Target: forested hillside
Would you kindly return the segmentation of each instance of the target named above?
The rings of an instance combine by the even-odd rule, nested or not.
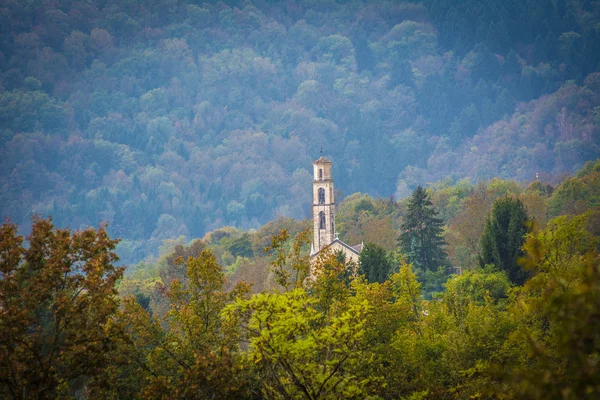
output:
[[[115,242],[103,227],[75,231],[55,228],[49,219],[34,218],[32,232],[25,241],[14,224],[3,223],[0,229],[0,398],[41,399],[301,399],[312,400],[365,399],[461,400],[466,399],[598,399],[600,390],[600,159],[555,186],[536,181],[526,185],[496,178],[487,183],[441,182],[428,189],[417,187],[408,199],[373,198],[359,193],[349,196],[338,206],[338,224],[345,237],[366,242],[357,262],[328,248],[309,258],[311,221],[281,218],[251,232],[229,227],[216,230],[188,244],[166,240],[158,260],[127,268],[116,266]],[[420,242],[419,235],[436,237],[436,241]]]
[[[334,163],[335,184],[345,193],[363,192],[374,196],[407,195],[414,187],[444,178],[476,180],[503,177],[532,181],[537,173],[550,182],[563,173],[571,173],[600,154],[600,3],[586,0],[438,1],[251,1],[191,2],[180,0],[148,1],[5,0],[0,3],[0,213],[27,228],[31,214],[51,215],[57,225],[77,228],[107,221],[110,235],[122,237],[118,253],[127,264],[156,252],[163,240],[183,236],[193,239],[224,225],[255,229],[278,215],[305,218],[309,209],[311,175],[308,168],[321,149]]]
[[[561,184],[554,186],[535,181],[525,186],[514,180],[494,179],[487,183],[474,184],[465,179],[453,184],[449,179],[432,185],[427,191],[434,210],[443,225],[444,250],[448,257],[449,264],[437,264],[431,270],[414,264],[413,269],[423,286],[422,293],[428,300],[444,290],[443,285],[451,274],[480,268],[481,241],[486,221],[496,200],[507,198],[519,199],[527,213],[529,229],[544,229],[549,220],[564,215],[578,215],[600,206],[600,161],[589,162],[574,176],[569,177]],[[188,243],[184,238],[163,241],[158,258],[143,261],[128,267],[119,291],[124,295],[143,295],[160,302],[162,295],[155,285],[170,281],[175,277],[180,277],[183,272],[177,265],[178,258],[196,257],[204,250],[211,250],[231,284],[242,282],[252,285],[252,292],[272,291],[277,288],[277,277],[272,268],[273,252],[264,250],[269,248],[273,237],[277,237],[283,229],[291,239],[312,229],[311,221],[280,217],[269,222],[257,230],[249,231],[229,226],[212,231],[205,236]],[[336,229],[343,240],[349,243],[363,243],[385,255],[377,258],[377,264],[387,261],[389,270],[396,270],[407,257],[399,239],[407,221],[410,197],[397,201],[390,198],[374,198],[366,194],[356,193],[345,198],[339,205],[336,212]],[[589,228],[592,234],[600,234],[600,226],[591,221]],[[310,245],[304,237],[301,254],[305,256]]]

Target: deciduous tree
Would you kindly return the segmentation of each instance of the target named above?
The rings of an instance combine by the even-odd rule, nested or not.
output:
[[[533,270],[535,274],[525,285],[522,292],[518,294],[511,311],[513,320],[521,321],[519,329],[513,336],[512,346],[520,347],[525,357],[520,365],[512,365],[504,371],[505,391],[508,387],[513,393],[512,398],[521,399],[542,398],[587,399],[597,398],[600,394],[600,369],[597,361],[600,357],[600,332],[597,325],[600,320],[600,258],[597,251],[598,238],[586,230],[590,213],[568,219],[565,215],[551,220],[545,230],[528,236],[524,246],[526,253],[524,260],[526,267]]]
[[[365,326],[370,308],[367,299],[360,295],[351,296],[349,290],[332,290],[331,281],[343,282],[343,266],[330,251],[325,262],[331,264],[338,264],[341,268],[320,267],[309,292],[302,287],[283,293],[264,293],[256,295],[248,300],[239,300],[225,309],[224,315],[230,324],[243,326],[250,344],[247,354],[249,361],[258,368],[263,396],[276,399],[313,399],[368,398],[368,386],[374,378],[359,377],[360,366],[365,360],[364,342]]]
[[[23,246],[23,237],[17,235],[17,227],[9,222],[0,226],[0,396],[5,398],[24,399],[48,399],[63,395],[68,396],[82,390],[83,385],[95,376],[101,374],[109,362],[109,355],[123,336],[119,326],[111,321],[120,306],[115,286],[124,269],[113,264],[119,259],[113,251],[118,241],[109,238],[104,227],[73,232],[67,229],[55,229],[50,219],[34,218],[31,234],[27,237],[28,247]]]
[[[224,323],[220,313],[229,304],[249,294],[249,286],[241,282],[228,291],[224,289],[225,275],[210,250],[203,250],[198,257],[190,257],[185,261],[180,258],[178,262],[186,268],[186,284],[175,278],[162,291],[170,308],[165,315],[151,315],[132,299],[126,301],[125,312],[121,314],[122,323],[126,325],[129,335],[135,340],[127,350],[130,362],[126,369],[122,369],[122,374],[136,374],[139,378],[126,388],[137,396],[149,399],[183,398],[192,399],[235,398],[241,399],[251,397],[254,387],[253,380],[249,379],[250,370],[240,357],[237,347],[240,343],[239,326]]]

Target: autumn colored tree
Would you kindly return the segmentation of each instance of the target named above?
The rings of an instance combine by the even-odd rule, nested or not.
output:
[[[395,191],[403,197],[406,183],[433,182],[446,176],[488,179],[500,175],[527,181],[537,172],[557,175],[598,157],[599,94],[597,14],[589,1],[552,2],[563,6],[540,7],[537,0],[483,4],[470,0],[455,4],[450,1],[405,3],[352,1],[317,6],[309,1],[291,7],[285,2],[155,2],[111,2],[91,0],[45,3],[40,11],[26,2],[10,1],[0,11],[0,31],[5,38],[0,59],[0,161],[0,187],[11,187],[0,192],[0,212],[25,225],[32,210],[50,214],[59,225],[82,226],[108,221],[114,233],[125,238],[119,245],[120,258],[131,264],[157,252],[160,241],[182,235],[190,239],[204,236],[208,228],[230,224],[257,228],[279,213],[303,218],[310,196],[308,166],[319,144],[341,168],[334,179],[348,194],[359,191],[387,197]],[[339,223],[340,234],[350,243],[373,242],[391,251],[397,235],[377,234],[376,230],[397,229],[398,218],[389,219],[376,210],[356,226]],[[448,197],[453,204],[444,210],[434,201],[444,222],[459,212],[459,203]],[[245,240],[231,244],[232,255],[251,254]],[[566,206],[579,211],[582,200],[569,201]]]
[[[407,258],[408,262],[413,264],[417,268],[428,270],[436,270],[441,266],[447,264],[446,254],[443,248],[445,244],[442,234],[442,220],[437,215],[429,196],[423,187],[418,186],[413,193],[408,203],[408,210],[401,228],[401,233],[399,237],[399,242],[400,248]]]
[[[304,280],[308,277],[310,270],[310,262],[307,248],[310,241],[310,231],[306,230],[300,232],[292,239],[285,228],[280,233],[272,237],[271,244],[263,250],[275,257],[271,263],[272,271],[275,275],[275,282],[286,290],[293,287],[302,287]]]
[[[119,259],[113,251],[118,241],[109,238],[104,227],[72,232],[67,229],[56,229],[50,219],[35,218],[25,247],[22,236],[17,235],[17,227],[7,222],[0,227],[0,393],[3,398],[24,399],[49,399],[81,393],[85,384],[92,378],[101,374],[110,362],[109,355],[123,338],[123,332],[113,320],[120,304],[115,285],[124,269],[113,264]]]
[[[448,244],[448,255],[453,264],[464,270],[471,270],[479,266],[478,257],[480,250],[480,243],[485,224],[485,218],[490,208],[492,201],[484,190],[479,190],[464,200],[460,212],[448,222],[448,231],[446,237]]]
[[[481,268],[491,264],[506,272],[511,282],[521,286],[529,276],[524,269],[518,264],[518,260],[523,254],[521,248],[528,230],[529,219],[524,205],[520,199],[507,196],[496,200],[493,205],[491,213],[486,221],[483,234],[481,238],[481,251],[479,259]]]
[[[239,356],[239,326],[222,323],[221,312],[229,304],[240,298],[245,298],[249,292],[249,286],[240,282],[230,290],[225,290],[225,275],[210,250],[203,250],[198,257],[190,257],[185,261],[180,258],[177,263],[183,265],[186,272],[186,285],[174,278],[162,291],[169,308],[164,316],[151,315],[132,298],[126,299],[124,312],[120,314],[121,322],[133,340],[130,346],[123,349],[129,360],[128,364],[120,370],[121,381],[114,381],[112,390],[101,391],[102,396],[115,395],[115,387],[121,392],[128,391],[136,397],[152,399],[185,398],[193,399],[228,398],[251,398],[254,386],[250,375],[251,371]],[[136,377],[135,379],[123,380],[127,375]]]
[[[393,196],[389,198],[372,198],[366,194],[356,193],[343,199],[336,210],[336,228],[347,243],[374,243],[382,247],[387,251],[392,251],[397,248],[397,237],[396,226],[400,223],[402,211],[402,207],[394,200]]]
[[[551,215],[556,216],[563,214],[569,214],[574,215],[582,213],[589,207],[597,206],[600,202],[600,161],[586,163],[583,169],[574,177],[567,178],[552,194],[549,204],[549,211]]]
[[[520,322],[518,331],[514,333],[511,345],[520,349],[520,354],[525,356],[520,363],[501,370],[505,386],[502,390],[511,394],[510,398],[521,399],[541,398],[592,399],[600,395],[600,369],[596,360],[600,359],[600,331],[597,326],[600,319],[600,259],[597,248],[599,238],[587,230],[588,222],[593,213],[588,213],[570,218],[563,216],[550,220],[545,230],[528,235],[524,245],[525,252],[524,266],[536,272],[518,295],[511,311],[511,319]]]
[[[397,245],[396,238],[397,234],[395,230],[390,217],[376,218],[361,218],[360,222],[363,227],[363,234],[360,242],[369,243],[375,243],[387,251],[391,251],[395,249]]]

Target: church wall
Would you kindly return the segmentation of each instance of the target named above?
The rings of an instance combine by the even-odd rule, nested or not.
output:
[[[314,178],[313,178],[315,181],[320,180],[328,180],[332,179],[332,171],[330,162],[329,164],[313,164],[314,166]],[[319,170],[321,170],[321,177],[319,174]]]
[[[359,260],[359,255],[358,255],[350,250],[349,249],[338,242],[334,242],[330,247],[333,252],[341,251],[346,255],[346,259],[347,261],[352,260],[356,263],[358,264]]]

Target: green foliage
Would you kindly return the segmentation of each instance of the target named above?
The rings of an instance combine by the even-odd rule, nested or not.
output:
[[[440,293],[444,291],[444,285],[450,276],[447,266],[441,266],[434,270],[423,270],[417,269],[416,272],[418,276],[419,280],[422,284],[422,290],[424,298],[429,300],[436,297]]]
[[[245,233],[238,238],[233,239],[224,244],[225,249],[229,251],[233,256],[252,257],[253,253],[252,244],[250,240],[249,234]]]
[[[600,356],[600,334],[597,327],[600,292],[600,260],[596,249],[598,238],[587,231],[586,227],[590,213],[570,218],[564,216],[551,220],[546,230],[529,235],[524,246],[527,252],[524,264],[536,273],[519,294],[514,304],[513,315],[522,322],[513,339],[526,355],[525,360],[514,368],[504,370],[505,384],[511,387],[515,398],[557,398],[572,399],[597,397],[600,392],[598,384],[599,371],[597,361]]]
[[[270,398],[302,398],[307,399],[368,398],[366,388],[371,379],[361,379],[353,372],[364,360],[364,355],[361,351],[369,303],[358,297],[350,297],[344,302],[337,302],[326,312],[319,310],[316,301],[300,288],[283,294],[260,294],[247,301],[241,301],[226,310],[226,318],[233,318],[237,315],[249,314],[246,330],[250,345],[247,357],[259,370],[263,396]]]
[[[434,206],[439,211],[440,217],[444,222],[448,222],[452,218],[456,216],[460,211],[462,203],[466,198],[473,194],[475,188],[467,178],[454,183],[450,178],[436,183],[431,186],[432,192],[431,199]],[[492,186],[492,182],[487,187],[489,188]]]
[[[409,263],[411,263],[417,268],[427,270],[436,270],[441,266],[446,265],[446,255],[442,247],[445,243],[442,236],[442,220],[437,217],[437,213],[434,209],[430,197],[420,185],[413,193],[408,203],[407,212],[401,229],[401,233],[399,237],[399,244],[402,251],[406,256]]]
[[[102,230],[77,232],[54,230],[48,221],[36,221],[28,250],[24,248],[14,225],[3,225],[0,253],[2,279],[0,327],[4,338],[0,343],[2,371],[17,371],[23,378],[17,382],[9,374],[0,388],[5,397],[23,398],[39,386],[36,356],[55,353],[49,375],[51,390],[40,397],[121,398],[315,398],[417,398],[421,399],[504,398],[596,398],[599,391],[598,309],[600,305],[599,211],[595,207],[582,214],[551,219],[545,228],[527,233],[519,263],[530,275],[522,286],[513,285],[506,271],[490,265],[448,277],[446,269],[420,270],[399,261],[399,270],[372,284],[363,273],[364,261],[402,259],[399,253],[387,254],[382,248],[368,244],[359,266],[326,249],[309,262],[306,241],[308,224],[280,218],[256,232],[242,232],[232,227],[220,229],[186,246],[180,241],[165,241],[159,263],[160,276],[153,279],[134,271],[118,287],[125,298],[119,311],[115,288],[120,269],[109,268],[115,243]],[[238,241],[255,250],[270,242],[270,254],[252,259],[237,256],[231,282],[213,249],[227,260]],[[487,224],[524,215],[524,206],[516,198],[500,197],[495,203]],[[472,218],[491,201],[493,193],[483,184],[464,198],[466,218]],[[250,296],[250,285],[240,281],[245,276],[262,280],[261,292]],[[67,375],[89,360],[92,364],[81,377]],[[69,264],[88,272],[82,275],[78,272],[63,274]],[[58,342],[51,331],[64,320]],[[92,295],[96,282],[106,297]],[[375,213],[384,203],[372,199]],[[74,298],[61,290],[78,292]],[[78,340],[76,347],[70,345],[71,337]],[[83,346],[81,340],[91,340],[90,346]],[[529,192],[520,196],[543,196]]]
[[[310,241],[310,231],[305,231],[301,232],[296,235],[288,250],[288,239],[291,239],[284,228],[279,235],[273,236],[271,245],[264,249],[265,252],[274,254],[276,258],[272,261],[273,271],[276,275],[275,282],[286,290],[291,287],[301,287],[303,282],[309,275],[310,264],[309,257],[306,250]]]
[[[312,293],[318,300],[318,306],[322,311],[327,312],[338,302],[348,298],[351,295],[350,284],[355,276],[358,267],[354,262],[346,260],[344,252],[333,252],[328,247],[318,253],[316,257],[311,260],[309,281],[305,283],[308,285]]]
[[[580,178],[591,175],[596,173],[600,173],[600,160],[595,160],[597,161],[590,161],[586,162],[583,168],[577,172],[576,177]]]
[[[498,269],[505,271],[510,281],[517,285],[522,285],[527,278],[527,274],[518,263],[519,258],[523,255],[521,248],[528,230],[528,216],[523,203],[518,198],[504,197],[495,201],[491,213],[487,219],[481,240],[481,250],[479,261],[482,268],[489,264],[493,264]]]
[[[393,268],[392,261],[384,249],[372,243],[367,243],[363,248],[360,254],[359,261],[359,266],[358,273],[365,276],[365,277],[370,284],[375,282],[382,283],[387,280],[389,275]]]
[[[421,300],[421,284],[417,281],[416,276],[410,265],[404,264],[400,268],[399,272],[394,274],[390,278],[390,280],[395,299],[395,301],[406,308],[411,310],[413,320],[419,320],[422,311]]]
[[[497,305],[505,304],[508,297],[511,284],[505,273],[496,269],[492,266],[485,266],[487,267],[471,271],[466,272],[459,276],[456,276],[448,280],[445,285],[446,293],[442,296],[449,310],[455,314],[461,313],[464,308],[470,303],[473,304],[484,305],[492,301]]]
[[[189,257],[185,262],[180,258],[175,262],[185,269],[185,282],[174,279],[161,289],[168,307],[164,314],[151,314],[132,298],[127,299],[120,318],[132,340],[122,351],[127,363],[120,368],[119,380],[97,392],[104,397],[111,396],[121,398],[122,393],[131,393],[132,398],[144,398],[159,399],[175,397],[199,399],[207,399],[216,396],[227,398],[250,398],[255,387],[249,379],[247,366],[239,357],[236,350],[239,343],[239,327],[229,325],[219,316],[222,310],[237,299],[246,297],[249,291],[249,285],[239,284],[228,291],[224,289],[225,277],[214,255],[208,250],[203,250],[198,257]],[[122,379],[123,375],[128,376],[128,380]]]
[[[393,193],[402,198],[418,185],[453,177],[477,180],[498,177],[529,181],[539,174],[557,175],[580,168],[585,161],[599,157],[598,17],[592,4],[579,0],[560,6],[541,6],[537,0],[480,3],[470,0],[458,4],[425,0],[414,3],[350,1],[321,3],[303,0],[292,6],[284,2],[208,2],[201,5],[171,1],[146,3],[91,0],[87,2],[52,2],[36,8],[29,2],[12,1],[1,8],[2,52],[0,59],[0,158],[2,162],[0,212],[26,227],[31,211],[50,216],[61,226],[94,226],[106,220],[111,233],[127,240],[121,259],[133,265],[149,254],[156,256],[160,240],[185,236],[189,241],[226,224],[255,230],[277,215],[305,217],[310,197],[310,163],[320,145],[339,167],[335,174],[336,184],[348,193],[361,192],[387,198]],[[389,231],[399,227],[398,211],[384,212],[374,201],[357,226],[340,224],[340,233],[392,250],[395,244],[362,229],[373,221]],[[463,193],[456,192],[432,199],[441,216],[447,222],[457,214]]]
[[[588,162],[581,171],[579,171],[576,177],[569,177],[553,192],[550,199],[549,208],[550,213],[555,216],[567,213],[570,214],[579,214],[589,207],[596,207],[600,205],[600,170],[599,172],[600,160],[593,162]]]
[[[55,229],[50,219],[33,218],[32,233],[27,237],[28,247],[23,247],[23,237],[17,235],[17,226],[5,222],[0,228],[0,391],[3,398],[17,399],[70,397],[83,392],[84,387],[101,375],[111,362],[111,355],[124,339],[122,328],[114,319],[120,303],[115,286],[124,269],[114,266],[118,258],[113,251],[117,242],[109,238],[104,227],[73,232],[66,229]]]

